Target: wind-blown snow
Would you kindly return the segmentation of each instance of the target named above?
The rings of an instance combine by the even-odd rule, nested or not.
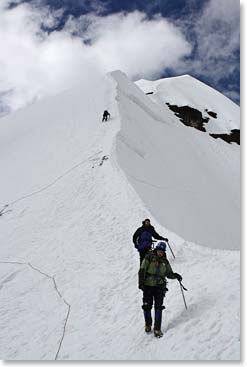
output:
[[[6,360],[49,360],[53,359],[72,360],[235,360],[240,359],[239,300],[239,251],[227,251],[227,243],[219,243],[221,238],[220,228],[214,227],[215,244],[198,223],[206,217],[200,210],[209,198],[208,192],[220,194],[219,186],[227,192],[224,205],[222,193],[217,202],[224,216],[225,227],[231,221],[235,249],[239,248],[238,225],[238,148],[216,141],[192,129],[188,130],[163,114],[161,107],[150,100],[120,72],[115,72],[94,85],[86,86],[40,102],[0,120],[0,163],[2,170],[0,208],[0,296],[0,357]],[[158,232],[168,237],[176,256],[175,260],[168,254],[173,269],[183,275],[185,285],[190,290],[185,294],[188,307],[185,311],[178,281],[169,280],[169,291],[165,299],[166,308],[163,321],[164,338],[160,340],[144,334],[141,292],[137,289],[138,255],[131,242],[132,233],[146,216],[150,217]],[[193,222],[195,234],[192,239],[183,234],[182,215],[177,211],[177,223],[174,218],[177,208],[173,198],[177,195],[180,200],[191,199],[196,182],[189,181],[192,171],[201,177],[195,201],[189,206],[186,200],[183,205],[188,208],[187,217]],[[102,111],[106,108],[111,112],[112,117],[107,123],[101,124]],[[192,160],[188,173],[182,166],[187,159]],[[198,195],[210,185],[203,201]],[[175,156],[183,157],[183,162],[173,161]],[[192,146],[202,149],[197,155]],[[210,229],[211,221],[203,224]],[[163,186],[169,186],[169,196]],[[215,206],[209,215],[214,217]],[[161,205],[157,204],[157,192]]]

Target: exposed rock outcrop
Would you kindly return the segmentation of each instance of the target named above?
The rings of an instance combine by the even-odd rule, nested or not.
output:
[[[206,132],[206,128],[205,128],[204,124],[208,122],[210,118],[208,117],[204,117],[200,111],[189,106],[182,106],[180,107],[176,105],[171,105],[170,103],[166,103],[167,105],[174,113],[180,120],[181,122],[187,126],[193,127],[201,131]],[[240,129],[232,129],[230,133],[223,133],[219,134],[215,133],[208,134],[215,139],[219,138],[229,143],[236,143],[240,145]],[[204,111],[213,118],[217,120],[217,113],[206,109]]]
[[[240,130],[238,129],[233,129],[230,134],[211,134],[209,135],[216,139],[219,138],[220,138],[229,143],[235,142],[236,143],[239,145],[240,145]]]
[[[207,109],[204,110],[208,113],[207,114],[216,119],[217,117],[217,113],[212,111],[208,111]]]
[[[182,106],[180,107],[176,105],[171,105],[170,103],[166,103],[170,109],[174,112],[177,117],[179,117],[180,121],[187,126],[191,126],[201,131],[207,132],[204,126],[204,123],[208,123],[209,119],[208,117],[203,117],[201,112],[199,110],[192,108],[188,106]]]

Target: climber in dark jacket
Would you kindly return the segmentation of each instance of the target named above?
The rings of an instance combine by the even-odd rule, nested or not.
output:
[[[140,257],[140,263],[141,265],[142,261],[147,253],[151,250],[152,246],[152,236],[154,239],[168,241],[168,239],[161,236],[156,232],[155,228],[151,225],[150,220],[151,219],[146,219],[142,221],[142,226],[137,229],[133,236],[133,243],[135,244],[135,248],[139,251]]]
[[[102,122],[107,121],[110,116],[110,114],[106,109],[103,114],[102,121]]]
[[[145,324],[145,332],[151,332],[152,322],[151,310],[154,304],[155,313],[154,314],[154,337],[162,337],[163,334],[161,330],[162,316],[162,312],[164,308],[163,303],[164,297],[167,290],[167,283],[166,278],[172,279],[176,279],[180,282],[182,281],[182,277],[179,273],[174,273],[166,256],[166,242],[159,242],[154,251],[147,254],[144,259],[140,267],[139,274],[139,287],[143,292],[143,304],[142,308],[144,312]]]

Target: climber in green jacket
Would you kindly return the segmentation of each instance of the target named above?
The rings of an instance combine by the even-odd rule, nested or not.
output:
[[[143,292],[143,303],[142,307],[144,312],[145,324],[145,332],[151,332],[152,322],[151,310],[154,302],[155,315],[154,328],[154,337],[162,337],[163,335],[161,330],[162,312],[164,308],[163,303],[164,297],[167,290],[166,283],[167,285],[166,278],[177,279],[180,283],[182,280],[182,276],[177,273],[174,273],[169,262],[166,257],[166,242],[159,242],[154,251],[146,256],[142,262],[138,275],[139,275],[139,287]]]

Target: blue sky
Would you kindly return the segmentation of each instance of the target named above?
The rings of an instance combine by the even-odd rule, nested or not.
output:
[[[239,49],[239,17],[240,5],[237,0],[124,0],[31,0],[27,1],[17,0],[0,0],[0,42],[1,47],[0,56],[0,78],[1,82],[0,93],[0,110],[8,112],[49,94],[55,94],[80,82],[89,82],[89,75],[98,75],[116,69],[122,69],[133,81],[141,78],[153,80],[163,77],[190,74],[223,93],[237,103],[239,103],[240,62]]]
[[[115,0],[100,0],[96,1],[74,0],[44,0],[43,3],[57,9],[63,7],[61,8],[67,9],[68,13],[72,13],[73,15],[77,16],[82,13],[88,13],[89,11],[93,11],[97,10],[101,15],[105,15],[111,13],[123,11],[132,12],[130,11],[138,10],[143,11],[151,16],[156,13],[161,13],[163,17],[167,17],[179,18],[189,12],[193,11],[198,12],[208,0],[158,0],[154,1],[134,0],[121,0],[123,1]]]

